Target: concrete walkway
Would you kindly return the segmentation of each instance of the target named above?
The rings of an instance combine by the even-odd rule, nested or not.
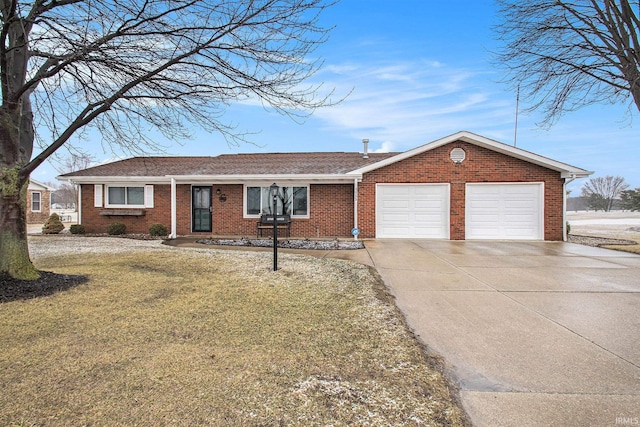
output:
[[[459,386],[463,405],[475,426],[604,426],[640,425],[640,256],[626,253],[559,242],[464,242],[417,240],[372,240],[365,243],[376,267],[394,295],[409,324],[430,350],[443,356],[447,367]]]

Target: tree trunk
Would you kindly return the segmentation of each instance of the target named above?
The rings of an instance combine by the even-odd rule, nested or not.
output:
[[[19,179],[18,168],[1,171],[5,174],[0,180],[0,273],[7,273],[16,279],[29,280],[34,280],[40,277],[38,270],[32,264],[29,256],[27,239],[26,218],[26,202],[28,182],[26,179]]]
[[[26,167],[32,155],[34,138],[33,115],[29,96],[34,88],[23,91],[26,77],[29,56],[28,49],[28,35],[33,23],[15,17],[17,3],[2,2],[4,25],[1,33],[4,45],[0,47],[0,63],[3,67],[0,71],[0,81],[2,85],[2,104],[0,108],[0,273],[7,273],[16,279],[35,280],[41,275],[31,262],[28,250],[26,222],[27,189],[30,172]]]

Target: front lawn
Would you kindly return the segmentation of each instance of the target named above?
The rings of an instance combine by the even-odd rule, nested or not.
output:
[[[88,282],[50,296],[0,303],[0,425],[180,425],[249,426],[282,425],[464,425],[462,412],[455,404],[441,374],[432,367],[389,299],[375,274],[366,267],[343,261],[281,254],[279,272],[270,271],[272,259],[269,253],[232,252],[151,247],[94,252],[73,250],[73,238],[60,238],[61,250],[55,255],[43,253],[35,257],[37,268],[63,274],[88,276]],[[36,253],[38,245],[56,238],[38,237],[29,242]]]

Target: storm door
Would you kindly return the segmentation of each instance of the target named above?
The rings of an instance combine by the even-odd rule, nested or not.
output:
[[[192,232],[212,232],[212,187],[208,186],[192,186]]]

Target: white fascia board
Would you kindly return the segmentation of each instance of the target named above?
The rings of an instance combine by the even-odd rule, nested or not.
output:
[[[283,174],[281,175],[178,175],[166,176],[169,178],[174,178],[177,183],[217,183],[236,184],[259,183],[275,183],[280,184],[305,182],[310,183],[320,183],[324,184],[339,183],[353,183],[353,178],[349,176],[340,174],[327,174],[323,175],[313,174]]]
[[[466,131],[462,131],[434,141],[384,160],[353,171],[346,174],[351,176],[360,175],[414,156],[436,148],[459,140],[516,158],[554,170],[561,172],[563,178],[572,176],[579,177],[586,177],[592,174],[593,172],[579,168],[515,147],[500,142]]]
[[[584,170],[577,168],[574,169],[576,170],[561,172],[561,178],[585,178],[593,174],[594,172],[595,171],[590,171]]]
[[[54,191],[57,190],[53,187],[46,184],[45,184],[31,178],[30,177],[28,186],[28,190],[43,191]]]
[[[172,179],[162,176],[88,176],[66,177],[62,177],[58,176],[57,179],[67,181],[74,184],[99,184],[122,183],[133,183],[156,184],[170,184]]]

